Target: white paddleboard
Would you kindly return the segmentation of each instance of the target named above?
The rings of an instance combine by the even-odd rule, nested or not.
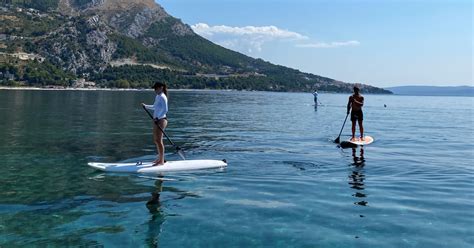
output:
[[[222,168],[227,166],[226,160],[184,160],[182,161],[169,161],[162,165],[153,166],[153,162],[135,163],[107,163],[89,162],[88,165],[94,168],[102,171],[111,172],[138,173],[153,173],[168,172],[181,171],[196,170],[205,169]]]
[[[364,138],[363,139],[357,138],[354,140],[349,139],[349,140],[341,142],[341,146],[345,146],[349,147],[354,146],[362,146],[372,144],[374,140],[373,137],[369,136],[364,136]]]

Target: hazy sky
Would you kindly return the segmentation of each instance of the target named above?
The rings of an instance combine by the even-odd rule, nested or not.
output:
[[[469,0],[366,0],[362,1],[350,0],[156,0],[169,13],[192,27],[195,32],[216,43],[250,56],[304,71],[348,82],[359,82],[381,87],[404,85],[440,85],[438,86],[473,85],[473,1]]]

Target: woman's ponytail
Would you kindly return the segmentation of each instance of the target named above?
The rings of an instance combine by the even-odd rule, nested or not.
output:
[[[160,82],[155,82],[153,86],[151,87],[154,89],[158,88],[159,87],[163,87],[162,91],[168,98],[168,89],[166,83]]]
[[[163,87],[163,92],[168,98],[168,91],[167,86],[164,82]]]

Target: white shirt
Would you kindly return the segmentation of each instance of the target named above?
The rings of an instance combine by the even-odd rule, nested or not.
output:
[[[153,105],[145,105],[146,108],[150,110],[153,110],[153,118],[161,119],[166,118],[166,115],[168,111],[168,103],[167,96],[163,93],[159,93],[161,94],[156,95],[155,100]]]

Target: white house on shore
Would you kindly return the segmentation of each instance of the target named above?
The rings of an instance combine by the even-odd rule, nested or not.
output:
[[[77,88],[94,88],[96,86],[95,82],[89,81],[87,81],[83,78],[82,78],[74,81],[72,87]]]
[[[30,54],[22,52],[12,53],[12,54],[0,52],[0,55],[3,56],[7,56],[19,59],[20,60],[25,61],[29,60],[31,61],[36,60],[42,63],[43,61],[44,63],[45,58],[35,54]]]

